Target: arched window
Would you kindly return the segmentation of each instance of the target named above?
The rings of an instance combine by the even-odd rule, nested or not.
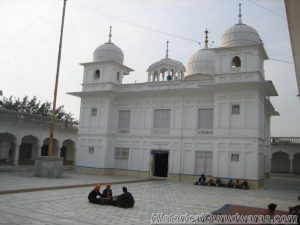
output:
[[[120,72],[117,72],[117,79],[119,82],[120,78]]]
[[[95,70],[94,74],[94,78],[97,79],[101,78],[100,77],[100,70],[98,69],[96,70]]]
[[[239,57],[237,56],[235,56],[232,60],[232,68],[237,68],[241,67],[241,61]]]

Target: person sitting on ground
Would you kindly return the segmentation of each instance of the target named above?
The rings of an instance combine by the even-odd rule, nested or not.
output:
[[[200,178],[199,176],[198,184],[202,185],[206,185],[207,184],[206,181],[206,176],[203,174],[201,174]]]
[[[127,191],[127,189],[128,188],[124,187],[121,189],[123,190],[123,194],[122,194],[118,196],[117,197],[117,201],[116,199],[117,205],[118,206],[122,208],[130,208],[134,206],[135,202],[135,201],[131,193]]]
[[[289,214],[291,214],[300,213],[300,204],[292,207],[289,207]],[[300,200],[300,195],[298,198],[299,202]]]
[[[216,186],[220,187],[224,187],[225,186],[222,182],[220,178],[217,178],[216,181]]]
[[[268,206],[268,211],[267,215],[270,215],[271,217],[272,220],[275,214],[275,212],[277,205],[273,203],[270,203]]]
[[[102,194],[102,198],[112,198],[112,193],[111,186],[112,185],[108,184],[107,183],[106,188],[107,189],[103,190]]]
[[[94,203],[96,204],[100,202],[100,198],[97,198],[97,196],[100,196],[101,198],[102,194],[100,192],[101,185],[100,184],[96,184],[95,188],[89,193],[88,198],[88,199],[90,203]]]
[[[215,184],[213,179],[212,178],[208,180],[208,186],[215,186],[217,184]]]
[[[248,190],[249,189],[249,185],[247,181],[248,180],[244,180],[241,185],[241,189]]]
[[[240,180],[238,179],[237,178],[235,184],[234,182],[234,187],[237,188],[241,188]]]
[[[201,175],[198,180],[198,182],[193,183],[196,185],[205,185],[206,183],[206,178],[204,174],[201,174]]]
[[[227,187],[231,188],[235,187],[234,186],[232,179],[229,179],[228,184],[227,182]]]

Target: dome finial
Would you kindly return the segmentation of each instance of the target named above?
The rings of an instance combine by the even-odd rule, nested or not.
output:
[[[239,3],[239,12],[238,16],[239,18],[239,22],[237,23],[242,24],[242,20],[241,19],[242,15],[241,10],[241,3]]]
[[[164,58],[168,59],[168,55],[169,49],[168,51],[169,41],[167,41],[166,44],[167,44],[166,51],[166,57]]]
[[[112,26],[110,26],[109,39],[108,43],[112,43],[111,42],[112,33],[111,35],[112,32]]]
[[[205,48],[208,48],[208,33],[209,33],[207,29],[207,27],[204,33],[205,33]]]

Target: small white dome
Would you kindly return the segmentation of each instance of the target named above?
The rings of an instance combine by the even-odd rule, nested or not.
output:
[[[93,54],[93,58],[94,62],[99,61],[112,61],[110,60],[117,62],[123,65],[124,55],[122,51],[119,47],[114,44],[110,42],[106,42],[108,43],[103,44],[96,48],[96,49]]]
[[[187,65],[187,76],[191,75],[202,74],[214,74],[215,70],[215,53],[211,50],[207,48],[199,50],[197,52],[193,54],[193,55],[190,59]]]
[[[158,71],[166,71],[171,70],[175,71],[182,72],[182,73],[186,71],[184,65],[179,61],[168,58],[164,58],[159,61],[154,63],[148,67],[147,72],[151,72],[150,73]]]
[[[261,40],[257,31],[253,28],[245,24],[239,23],[238,23],[226,30],[222,37],[221,43],[221,47],[226,47],[239,46],[256,44],[260,44]]]

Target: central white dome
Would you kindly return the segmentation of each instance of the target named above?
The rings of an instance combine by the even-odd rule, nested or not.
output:
[[[257,31],[253,28],[245,24],[239,23],[238,23],[226,30],[222,37],[221,43],[221,47],[225,47],[238,46],[247,45],[260,44],[261,40]]]
[[[111,42],[106,42],[108,43],[103,44],[96,48],[96,49],[93,54],[93,60],[94,62],[105,61],[113,61],[123,64],[124,56],[124,55],[121,49],[117,46]]]
[[[199,50],[197,52],[193,54],[189,61],[187,65],[187,76],[191,75],[206,74],[210,74],[208,75],[214,74],[215,70],[215,53],[211,50],[207,48]]]

